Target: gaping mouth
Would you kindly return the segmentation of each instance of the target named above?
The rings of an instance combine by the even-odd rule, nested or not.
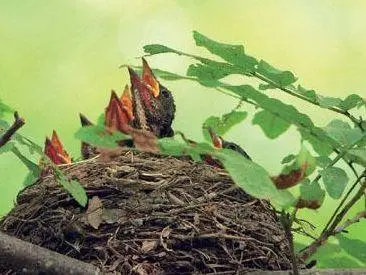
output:
[[[129,67],[128,69],[129,71],[131,82],[131,91],[134,103],[136,104],[136,101],[141,101],[146,108],[152,113],[153,111],[152,101],[154,97],[153,93],[150,87],[143,82],[138,75],[133,69]]]
[[[215,133],[211,128],[208,129],[212,142],[213,146],[216,148],[222,149],[221,148],[223,147],[222,138]]]
[[[46,138],[44,151],[45,155],[49,157],[51,161],[57,165],[62,164],[70,164],[72,161],[68,154],[64,149],[62,144],[55,130],[54,129],[51,139],[50,140],[47,136]]]
[[[112,130],[116,130],[120,131],[124,133],[128,133],[130,129],[130,124],[133,118],[132,113],[132,102],[129,102],[128,96],[124,94],[120,100],[114,91],[112,91],[110,101],[105,111],[105,126]]]

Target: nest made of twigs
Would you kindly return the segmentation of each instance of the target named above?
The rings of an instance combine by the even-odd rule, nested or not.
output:
[[[87,208],[82,208],[61,188],[52,175],[48,175],[19,194],[16,207],[0,222],[0,230],[24,240],[98,266],[104,271],[125,274],[135,273],[142,274],[213,273],[246,271],[255,269],[272,270],[290,270],[289,247],[282,228],[272,208],[267,202],[253,198],[234,185],[228,174],[224,170],[187,160],[146,153],[140,153],[125,151],[118,158],[102,163],[98,158],[61,167],[69,178],[76,179],[86,188],[89,198],[93,198]]]

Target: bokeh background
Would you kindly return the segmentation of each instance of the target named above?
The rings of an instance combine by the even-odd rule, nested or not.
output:
[[[127,70],[117,68],[122,64],[140,65],[140,60],[136,58],[142,55],[142,46],[151,43],[160,43],[188,52],[203,54],[203,50],[195,47],[192,37],[192,30],[196,30],[218,41],[243,44],[248,54],[267,61],[280,68],[291,70],[299,77],[299,83],[308,88],[313,88],[323,95],[344,97],[351,93],[366,94],[365,74],[366,70],[366,1],[323,0],[289,1],[199,0],[156,0],[152,1],[100,0],[70,0],[56,1],[42,0],[22,1],[0,0],[0,98],[20,112],[27,122],[20,132],[42,145],[46,135],[50,135],[53,129],[57,130],[67,149],[75,158],[79,157],[79,142],[72,137],[79,126],[78,113],[81,112],[95,120],[103,111],[108,101],[111,88],[120,91],[128,81]],[[163,82],[173,91],[178,110],[174,126],[196,140],[202,140],[201,124],[209,115],[221,115],[235,107],[237,102],[228,97],[190,82]],[[243,124],[236,127],[226,136],[244,147],[254,159],[272,173],[279,172],[281,159],[289,153],[296,153],[300,148],[299,136],[293,127],[277,140],[268,140],[257,126],[251,125],[250,116]],[[9,211],[26,175],[26,169],[13,155],[7,154],[0,157],[0,216]],[[184,74],[191,60],[172,55],[161,55],[149,59],[150,66]],[[300,110],[313,116],[319,127],[338,116],[328,111],[291,99],[277,91],[270,94],[296,105]],[[331,249],[319,266],[361,266],[363,262],[338,249]],[[334,209],[337,202],[327,198],[324,207],[317,211],[304,211],[302,215],[319,228]],[[366,246],[365,221],[351,227],[348,236]],[[362,208],[364,202],[360,202],[349,214],[354,214]],[[244,104],[242,109],[253,115],[253,108]],[[304,243],[309,240],[298,235],[296,241]],[[335,245],[337,240],[331,239]]]

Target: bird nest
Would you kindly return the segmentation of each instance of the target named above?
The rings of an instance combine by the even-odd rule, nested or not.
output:
[[[113,160],[103,161],[97,158],[61,167],[63,171],[70,179],[77,179],[85,188],[90,199],[87,208],[82,208],[61,188],[52,175],[45,176],[35,184],[25,189],[17,198],[17,205],[0,223],[0,230],[24,240],[97,266],[105,273],[111,272],[125,274],[135,273],[139,274],[220,273],[246,271],[255,269],[270,270],[286,270],[291,268],[289,246],[282,228],[272,208],[268,202],[251,197],[234,185],[228,174],[223,170],[182,158],[165,157],[155,154],[126,151]]]

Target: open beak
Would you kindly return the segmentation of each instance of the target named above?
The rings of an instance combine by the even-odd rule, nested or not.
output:
[[[142,80],[149,88],[149,89],[155,98],[159,96],[160,91],[160,87],[159,83],[153,73],[150,67],[147,62],[143,57],[142,59],[143,65]]]
[[[152,103],[153,94],[151,92],[148,86],[143,83],[139,76],[132,68],[128,67],[129,72],[130,76],[131,85],[131,89],[133,100],[133,101],[136,105],[136,101],[140,101],[143,102],[144,106],[145,107],[149,109],[149,111],[153,112]]]
[[[217,148],[221,149],[223,147],[223,143],[222,138],[215,133],[210,127],[208,130],[212,141],[212,145],[213,144],[215,148]]]
[[[128,117],[129,122],[132,122],[134,118],[133,111],[133,106],[132,102],[131,93],[128,85],[126,85],[123,93],[120,100],[121,100],[122,104],[123,107]]]
[[[63,148],[63,146],[55,130],[53,130],[52,138],[50,140],[47,136],[46,138],[44,151],[45,155],[49,157],[51,161],[57,165],[62,164],[68,164],[72,162],[72,161],[68,154]]]
[[[122,101],[120,99],[114,91],[112,90],[109,104],[105,110],[105,126],[111,129],[112,130],[116,130],[120,131],[124,133],[128,133],[129,132],[131,128],[130,124],[129,111],[127,107],[123,105]]]

